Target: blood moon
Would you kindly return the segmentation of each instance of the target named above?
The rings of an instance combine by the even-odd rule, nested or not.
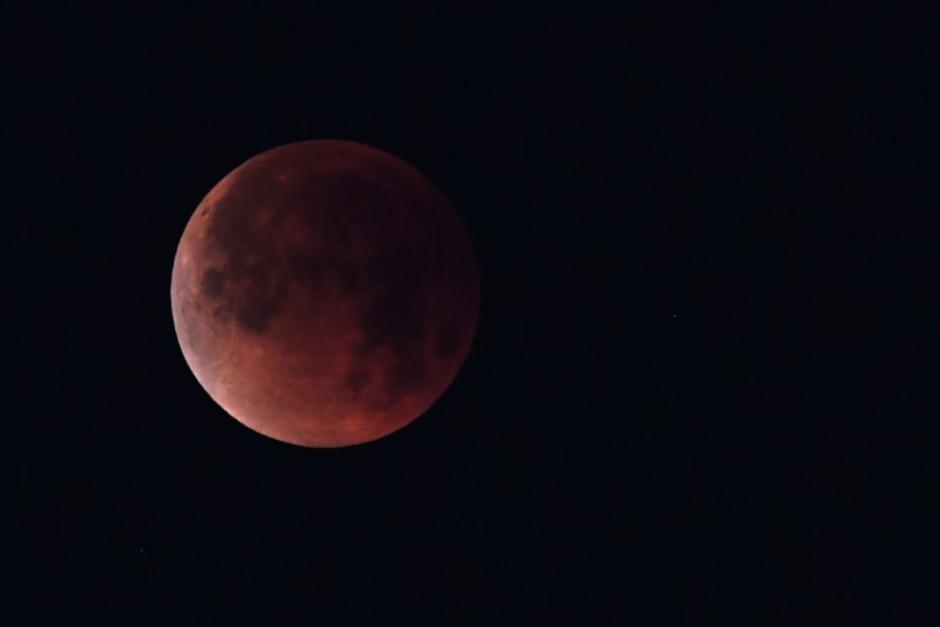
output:
[[[453,207],[436,187],[414,167],[395,156],[363,144],[337,140],[315,140],[284,145],[253,157],[223,178],[200,203],[185,228],[175,256],[171,282],[171,305],[175,329],[186,362],[209,395],[234,418],[257,432],[282,441],[309,447],[339,447],[375,440],[405,426],[428,409],[450,385],[468,354],[478,320],[478,272],[470,238]]]

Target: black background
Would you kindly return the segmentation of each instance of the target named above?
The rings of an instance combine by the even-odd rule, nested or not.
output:
[[[210,9],[13,7],[3,16],[4,352],[7,371],[3,434],[13,484],[4,500],[3,625],[928,625],[937,620],[940,447],[934,386],[940,353],[936,289],[938,96],[928,16],[836,5],[799,12],[756,6],[718,12],[704,2],[661,4],[658,13],[536,9],[487,13],[350,6],[350,15],[224,4]],[[182,360],[170,317],[169,280],[176,243],[199,200],[222,176],[249,157],[280,144],[325,136],[362,141],[401,156],[428,174],[453,201],[472,235],[481,266],[482,310],[475,347],[454,385],[427,415],[384,440],[351,449],[307,450],[271,441],[238,425],[206,396]]]

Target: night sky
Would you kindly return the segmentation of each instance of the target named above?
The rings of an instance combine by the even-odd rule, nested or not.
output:
[[[658,13],[533,10],[404,12],[398,8],[288,11],[257,4],[177,11],[130,3],[117,12],[19,2],[0,18],[3,170],[4,474],[0,624],[12,627],[58,625],[743,625],[931,625],[940,619],[940,430],[936,381],[940,366],[937,134],[940,114],[930,19],[863,9],[787,12],[754,3],[721,13],[701,2],[661,3]],[[173,257],[187,219],[214,184],[246,159],[283,143],[335,137],[367,143],[402,157],[426,173],[452,201],[472,236],[481,271],[481,312],[475,345],[454,384],[425,416],[384,440],[348,449],[302,449],[257,435],[226,415],[201,388],[184,361],[174,333],[168,296]]]

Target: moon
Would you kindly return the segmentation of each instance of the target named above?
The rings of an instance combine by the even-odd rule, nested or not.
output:
[[[224,177],[202,200],[184,228],[175,256],[170,287],[173,323],[183,356],[202,388],[230,415],[254,431],[283,442],[310,447],[341,447],[377,440],[405,426],[427,411],[451,384],[466,359],[476,331],[479,306],[478,268],[470,237],[453,206],[430,180],[408,162],[371,146],[343,140],[313,140],[283,145],[251,158]]]

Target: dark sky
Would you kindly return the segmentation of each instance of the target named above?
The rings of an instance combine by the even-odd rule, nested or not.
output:
[[[262,3],[177,12],[130,3],[120,13],[17,3],[2,19],[3,255],[6,391],[2,414],[5,473],[2,625],[62,625],[929,625],[938,620],[940,449],[936,379],[939,368],[937,137],[940,109],[927,16],[886,14],[857,7],[800,13],[755,6],[722,13],[697,2],[662,3],[657,13],[579,11],[409,12],[350,6],[350,13],[277,11]],[[207,397],[183,361],[171,324],[169,282],[175,246],[192,211],[219,178],[251,156],[283,143],[324,137],[358,140],[399,155],[426,172],[453,201],[473,238],[481,268],[482,312],[475,347],[454,385],[427,415],[385,440],[348,450],[307,450],[275,442],[242,428]]]

